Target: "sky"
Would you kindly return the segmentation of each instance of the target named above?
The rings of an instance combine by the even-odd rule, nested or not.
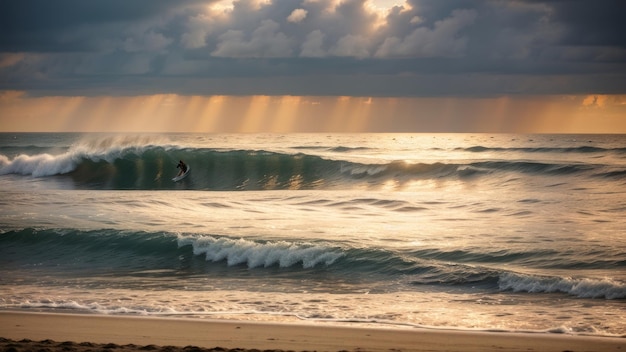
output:
[[[72,0],[9,0],[0,2],[0,131],[198,132],[489,132],[528,133],[626,133],[626,0],[284,0],[118,0],[96,1]]]

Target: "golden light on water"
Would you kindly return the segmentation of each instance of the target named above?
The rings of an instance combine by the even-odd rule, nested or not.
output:
[[[11,131],[188,132],[244,133],[267,132],[283,133],[294,132],[481,132],[560,133],[626,133],[626,97],[600,95],[570,96],[467,98],[441,97],[398,98],[376,97],[249,96],[186,96],[171,94],[114,97],[110,96],[87,97],[83,96],[30,97],[19,91],[0,92],[0,131]]]

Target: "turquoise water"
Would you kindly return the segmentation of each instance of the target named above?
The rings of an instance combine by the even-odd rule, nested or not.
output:
[[[110,314],[170,315],[186,317],[284,321],[344,322],[442,328],[614,335],[623,336],[626,325],[626,135],[357,134],[229,135],[193,134],[149,135],[57,134],[0,134],[0,261],[1,309],[45,310]],[[188,177],[177,183],[171,181],[181,158],[193,168]]]

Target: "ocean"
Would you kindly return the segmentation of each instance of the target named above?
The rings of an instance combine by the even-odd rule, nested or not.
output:
[[[325,324],[359,324],[391,327],[626,336],[626,135],[406,134],[145,134],[1,133],[0,142],[0,310],[154,316]],[[180,182],[172,182],[179,159],[191,166],[190,174]]]

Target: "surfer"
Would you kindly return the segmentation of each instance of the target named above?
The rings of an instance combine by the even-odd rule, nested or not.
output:
[[[179,176],[183,174],[187,171],[187,165],[181,160],[179,160],[179,162],[177,166],[177,168],[180,168],[180,171],[177,176]]]

